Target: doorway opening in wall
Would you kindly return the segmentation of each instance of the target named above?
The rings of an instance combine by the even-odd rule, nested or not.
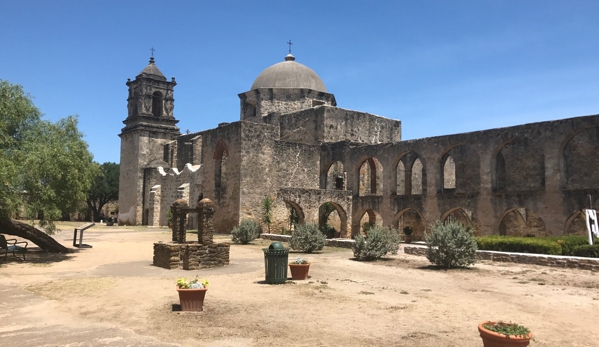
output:
[[[147,226],[148,225],[149,215],[149,209],[145,209],[143,215],[142,221],[142,225],[143,225]]]

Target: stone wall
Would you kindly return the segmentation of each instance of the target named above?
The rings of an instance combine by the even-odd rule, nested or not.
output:
[[[240,154],[241,152],[241,174],[239,178],[240,195],[239,199],[240,207],[239,216],[234,222],[236,226],[241,219],[245,219],[252,218],[257,220],[261,220],[262,208],[262,202],[267,196],[275,199],[277,192],[277,186],[279,178],[278,168],[279,162],[286,160],[275,155],[275,143],[279,136],[279,128],[271,125],[242,121],[241,124],[242,129],[240,137],[241,143]]]
[[[271,124],[276,124],[280,127],[281,139],[285,141],[313,144],[328,142],[348,141],[353,143],[372,144],[395,142],[401,141],[401,123],[400,121],[360,112],[325,105],[278,116],[265,117],[265,121]]]
[[[195,270],[203,268],[219,267],[224,266],[229,264],[230,243],[204,244],[200,244],[196,242],[187,242],[186,244],[164,243],[154,243],[154,250],[153,265],[168,269],[174,269]]]
[[[261,118],[270,115],[277,114],[277,115],[290,113],[320,105],[325,105],[336,106],[335,97],[331,94],[308,89],[290,88],[277,89],[269,88],[261,88],[239,94],[241,102],[240,108],[241,112],[240,116],[240,120],[244,120],[262,122]]]
[[[242,168],[244,159],[242,133],[242,121],[226,124],[202,133],[202,164],[204,176],[201,187],[200,195],[213,201],[216,207],[214,219],[214,226],[218,233],[229,233],[239,222],[240,211]]]
[[[276,196],[275,202],[273,206],[273,210],[274,224],[271,229],[277,234],[282,229],[290,230],[292,227],[289,220],[290,212],[290,208],[295,208],[301,222],[311,222],[319,224],[321,227],[325,222],[321,217],[325,203],[329,203],[339,216],[339,229],[340,237],[350,237],[350,224],[349,212],[352,208],[351,192],[342,190],[326,190],[310,189],[290,188],[288,189],[280,189]]]
[[[486,260],[498,262],[505,262],[546,266],[565,268],[577,268],[586,270],[599,271],[599,259],[593,258],[574,257],[533,254],[486,251],[482,251],[478,250],[477,254],[481,260]],[[404,246],[404,253],[421,256],[426,256],[427,251],[427,247],[422,247]]]
[[[144,185],[145,189],[142,201],[147,212],[148,216],[147,225],[156,227],[167,225],[167,212],[171,205],[178,199],[184,199],[190,207],[197,207],[197,200],[201,193],[201,186],[204,178],[203,169],[200,165],[196,165],[186,164],[181,172],[177,168],[167,169],[160,167],[146,169]],[[190,215],[189,220],[188,229],[193,229],[197,228],[196,215]]]
[[[582,223],[571,223],[580,210],[588,206],[587,194],[599,197],[599,189],[594,172],[599,173],[599,164],[594,161],[583,168],[584,156],[589,154],[589,148],[599,148],[599,138],[596,134],[599,126],[599,116],[587,116],[483,131],[368,146],[354,145],[348,142],[330,143],[321,145],[321,187],[326,187],[328,168],[339,160],[346,173],[346,187],[353,192],[352,230],[358,232],[359,221],[368,210],[375,212],[385,226],[398,227],[403,215],[412,214],[411,220],[422,230],[439,220],[458,219],[473,227],[479,235],[500,234],[502,229],[513,230],[514,234],[555,235],[580,232],[569,229]],[[371,157],[382,165],[382,196],[360,196],[360,166]],[[445,164],[448,157],[453,159],[455,187],[445,187]],[[516,209],[522,211],[523,220],[509,221]],[[498,166],[498,158],[503,155],[504,164]],[[521,223],[522,228],[514,229],[515,222]],[[422,166],[415,175],[417,163]],[[414,190],[415,184],[422,188]],[[585,176],[577,174],[585,171]]]
[[[274,157],[278,159],[273,163],[276,167],[275,173],[277,177],[277,188],[294,188],[315,189],[319,188],[320,159],[319,150],[320,146],[281,141],[275,141],[274,146]]]
[[[119,224],[133,225],[142,224],[144,221],[144,210],[143,204],[140,198],[146,193],[149,193],[151,186],[144,187],[145,176],[145,167],[152,166],[152,162],[163,160],[164,145],[171,141],[178,133],[154,131],[140,129],[121,134],[121,147],[119,189]]]

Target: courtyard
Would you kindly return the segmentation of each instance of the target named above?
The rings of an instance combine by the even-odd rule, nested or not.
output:
[[[0,299],[1,305],[0,346],[50,346],[400,346],[471,347],[483,345],[476,329],[478,323],[487,320],[513,321],[528,326],[534,334],[533,346],[598,346],[596,332],[599,319],[599,273],[585,270],[552,268],[532,265],[482,262],[468,269],[444,271],[431,268],[426,258],[402,253],[376,262],[356,262],[350,249],[327,248],[316,254],[290,253],[290,260],[300,255],[311,261],[310,279],[273,286],[264,284],[264,258],[262,249],[271,243],[260,239],[249,245],[231,245],[230,266],[194,271],[168,270],[152,266],[152,243],[170,241],[171,233],[167,228],[107,227],[99,225],[85,232],[84,242],[94,247],[65,255],[29,251],[26,262],[8,258],[0,263]],[[173,312],[173,305],[179,304],[174,282],[179,277],[197,276],[210,280],[203,313]],[[54,237],[66,246],[72,244],[72,229],[65,228]],[[215,235],[215,242],[228,242],[229,235]]]

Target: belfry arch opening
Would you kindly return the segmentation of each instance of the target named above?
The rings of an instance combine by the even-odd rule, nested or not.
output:
[[[164,101],[162,92],[156,91],[152,94],[152,114],[156,117],[161,117],[163,113],[163,103]]]

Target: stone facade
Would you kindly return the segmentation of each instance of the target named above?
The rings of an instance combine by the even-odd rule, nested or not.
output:
[[[332,225],[336,236],[349,238],[359,233],[364,222],[401,229],[411,226],[415,240],[421,239],[429,226],[437,221],[455,220],[473,228],[477,234],[536,235],[585,234],[584,221],[580,211],[588,206],[588,195],[599,198],[599,161],[592,159],[599,146],[599,115],[587,116],[467,133],[405,141],[401,141],[401,122],[371,114],[339,108],[333,95],[328,93],[316,74],[296,76],[295,61],[289,59],[272,74],[258,77],[259,87],[240,94],[240,121],[220,124],[217,128],[183,135],[178,135],[171,113],[163,113],[161,119],[152,112],[143,115],[130,111],[122,133],[120,214],[119,223],[166,226],[166,211],[176,199],[183,199],[194,209],[201,198],[209,198],[215,203],[214,228],[218,233],[227,233],[244,218],[261,220],[263,199],[268,196],[274,199],[272,232],[293,229],[293,223],[310,222]],[[161,79],[150,84],[152,74],[141,75],[129,83],[131,96],[143,91],[132,87],[140,84],[171,90],[174,85]],[[190,215],[186,227],[198,228],[198,217]],[[307,80],[320,89],[314,90],[302,82]],[[594,207],[598,208],[599,200],[594,200]]]

